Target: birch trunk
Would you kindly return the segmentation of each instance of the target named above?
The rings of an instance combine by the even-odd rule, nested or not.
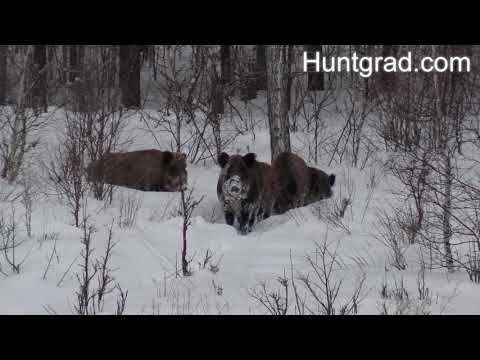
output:
[[[289,122],[289,99],[290,95],[289,91],[290,67],[289,45],[268,45],[266,51],[267,75],[267,98],[268,116],[270,132],[271,152],[272,162],[281,152],[291,152]]]
[[[449,272],[453,272],[453,261],[451,245],[452,232],[451,223],[452,201],[452,184],[453,178],[451,160],[449,148],[449,138],[450,128],[441,102],[443,98],[440,89],[441,86],[438,72],[433,72],[433,80],[436,102],[435,110],[436,114],[433,125],[434,133],[434,149],[439,152],[440,157],[443,161],[444,173],[443,185],[444,187],[443,191],[444,195],[442,210],[442,219],[443,241],[446,266]],[[432,51],[434,59],[437,55],[436,46],[432,44]]]
[[[445,254],[446,266],[449,272],[453,272],[453,260],[451,246],[452,229],[451,228],[452,194],[452,171],[451,160],[449,154],[445,151],[444,158],[445,174],[444,185],[444,189],[445,197],[444,195],[443,214],[443,238]]]

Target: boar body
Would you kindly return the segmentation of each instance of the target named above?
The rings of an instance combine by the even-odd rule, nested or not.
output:
[[[186,159],[186,154],[151,149],[149,150],[144,150],[121,153],[110,153],[105,155],[102,159],[92,162],[87,169],[87,177],[90,182],[103,182],[109,184],[126,187],[143,191],[161,191],[170,192],[179,191],[185,188],[187,182]]]
[[[328,175],[324,172],[318,169],[308,166],[302,158],[294,154],[285,152],[279,155],[272,164],[272,171],[273,183],[272,187],[274,194],[274,212],[277,214],[282,214],[291,209],[308,205],[317,201],[332,197],[332,188],[335,182],[335,174]]]
[[[222,153],[217,160],[222,169],[217,184],[217,196],[222,205],[225,215],[226,223],[237,228],[241,234],[246,234],[251,231],[257,222],[271,216],[273,201],[273,195],[270,191],[271,173],[271,169],[270,165],[256,160],[256,154],[250,153],[244,156],[236,155],[229,156],[228,154]]]

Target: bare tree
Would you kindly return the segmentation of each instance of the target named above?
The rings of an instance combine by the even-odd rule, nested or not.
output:
[[[116,65],[117,59],[116,46],[98,46],[92,47],[82,46],[76,47],[74,51],[81,54],[81,66],[77,64],[75,70],[75,81],[69,85],[67,101],[65,105],[69,110],[67,114],[67,127],[71,128],[75,124],[79,125],[76,131],[81,136],[82,146],[85,152],[84,159],[85,164],[102,158],[105,154],[116,151],[130,141],[129,135],[123,138],[124,142],[119,141],[128,120],[128,114],[119,107],[120,93],[115,82],[117,71]],[[108,195],[111,202],[112,186],[105,184],[101,178],[91,183],[94,197],[99,200],[105,200]]]
[[[324,74],[322,71],[316,72],[314,64],[309,64],[307,69],[308,71],[308,91],[321,91],[325,90]],[[305,50],[307,53],[308,59],[315,59],[317,51],[319,53],[320,59],[323,55],[323,45],[305,45]]]
[[[5,104],[6,102],[7,97],[8,81],[7,60],[8,56],[8,45],[0,45],[0,106]]]
[[[4,164],[1,176],[6,179],[11,183],[16,180],[22,166],[25,154],[37,145],[37,141],[31,141],[30,143],[28,138],[32,130],[41,126],[42,122],[37,114],[31,114],[27,113],[27,98],[31,92],[32,86],[30,72],[30,65],[32,61],[33,45],[28,45],[25,51],[23,65],[21,69],[20,83],[17,98],[16,105],[12,113],[3,110],[0,116],[2,123],[2,129],[4,138],[2,142],[2,155],[4,160]]]
[[[441,86],[445,91],[446,85],[440,83],[439,75],[436,71],[433,75],[433,83],[435,98],[436,96],[434,119],[433,123],[439,124],[434,126],[433,136],[439,138],[439,151],[444,167],[443,192],[443,217],[442,221],[443,227],[443,239],[445,250],[445,257],[447,269],[453,272],[453,262],[451,244],[452,233],[451,224],[452,202],[452,187],[453,177],[451,160],[453,148],[450,145],[450,133],[451,123],[447,122],[445,110],[446,108],[445,100],[446,94],[442,94]],[[432,45],[432,53],[435,58],[437,55],[437,49],[435,45]],[[444,83],[449,81],[448,77],[444,76]],[[433,150],[438,150],[435,146]]]
[[[362,270],[357,280],[353,292],[347,295],[341,293],[343,286],[343,279],[337,278],[337,273],[344,268],[343,262],[337,252],[337,248],[333,249],[326,238],[320,243],[316,243],[314,254],[307,254],[306,258],[309,270],[307,273],[300,273],[295,277],[293,263],[290,256],[290,279],[285,273],[277,278],[279,289],[269,289],[265,281],[260,282],[255,288],[249,290],[248,294],[252,298],[272,315],[287,315],[292,307],[290,304],[294,304],[294,311],[296,315],[353,315],[358,314],[359,307],[366,295],[365,286],[366,275]]]
[[[68,81],[71,83],[75,82],[75,79],[81,76],[80,71],[79,65],[78,46],[76,45],[70,45],[69,48],[69,74]]]
[[[75,113],[66,112],[66,117],[65,132],[63,135],[63,141],[55,148],[49,163],[44,165],[46,169],[51,186],[54,188],[59,198],[66,200],[68,206],[73,217],[75,226],[80,228],[81,222],[81,211],[88,188],[88,184],[86,180],[86,159],[88,124],[80,117]]]
[[[227,84],[232,81],[232,66],[231,49],[231,45],[221,45],[220,48],[221,56],[220,54],[221,60],[221,68],[222,84]]]
[[[305,302],[305,308],[308,313],[315,314],[334,315],[338,314],[342,315],[357,314],[359,305],[363,298],[364,294],[365,274],[362,272],[353,293],[341,304],[340,291],[343,284],[343,279],[337,280],[334,273],[342,267],[341,259],[337,252],[337,248],[332,250],[330,245],[325,237],[325,240],[316,244],[315,258],[309,255],[306,257],[312,271],[306,274],[302,274],[298,277],[302,284],[306,288],[308,296],[313,300],[309,304]]]
[[[116,315],[122,315],[125,309],[128,291],[124,292],[113,276],[110,266],[113,249],[116,244],[113,241],[113,221],[109,228],[107,245],[104,255],[99,259],[94,259],[93,256],[92,237],[96,230],[89,222],[88,217],[84,209],[81,230],[82,228],[82,246],[80,272],[76,274],[79,285],[79,289],[76,293],[77,300],[74,309],[75,313],[79,315],[94,315],[104,311],[105,298],[115,290],[119,293],[117,298],[116,307]],[[97,286],[93,287],[93,282],[96,277],[97,281]]]
[[[231,84],[222,84],[220,52],[215,48],[206,46],[192,46],[186,59],[184,54],[186,50],[184,46],[173,46],[165,49],[165,55],[158,66],[159,79],[158,83],[159,89],[166,99],[165,107],[159,111],[157,117],[142,112],[145,117],[145,123],[152,134],[156,139],[155,130],[170,133],[173,139],[170,145],[171,151],[186,152],[192,163],[210,158],[216,159],[216,153],[222,149],[226,140],[222,139],[220,131],[221,119],[225,109],[224,103],[233,91]],[[171,117],[172,113],[176,116]]]
[[[138,108],[141,106],[140,85],[141,57],[139,45],[120,45],[119,55],[120,61],[119,73],[120,79],[120,86],[122,94],[122,103],[125,108]]]
[[[47,98],[47,56],[46,45],[33,45],[33,55],[32,70],[30,71],[31,77],[32,88],[31,95],[31,102],[32,108],[36,111],[42,110],[43,112],[47,112],[47,107],[48,103]]]
[[[266,50],[267,58],[267,96],[268,116],[270,132],[271,154],[272,162],[281,152],[291,152],[289,115],[290,93],[289,88],[291,73],[291,58],[290,53],[291,49],[291,45],[269,45]]]
[[[395,89],[396,81],[396,76],[394,72],[387,72],[383,71],[380,76],[381,90],[387,93]],[[383,45],[382,50],[382,57],[385,58],[389,57],[393,57],[397,58],[399,50],[400,45]]]
[[[405,270],[408,264],[406,263],[405,253],[411,243],[410,240],[412,235],[409,228],[405,226],[396,209],[388,209],[393,210],[394,214],[392,215],[387,211],[382,211],[378,217],[378,222],[376,225],[376,232],[375,237],[388,249],[389,265],[399,270]]]
[[[60,68],[61,68],[60,74],[61,82],[65,85],[69,80],[68,68],[69,68],[68,64],[68,60],[69,46],[67,45],[62,45],[61,50],[61,64]]]
[[[193,194],[194,188],[191,188],[186,194],[184,190],[181,191],[181,209],[180,211],[183,218],[182,235],[182,272],[183,276],[190,276],[191,272],[189,266],[190,261],[187,260],[187,235],[188,229],[191,225],[191,218],[196,207],[200,204],[204,197],[204,196],[197,200],[194,198]]]
[[[266,73],[267,73],[266,52],[266,45],[256,45],[256,71],[258,79],[257,82],[257,90],[267,90]]]
[[[222,152],[221,129],[221,119],[224,112],[224,86],[230,82],[232,77],[231,57],[229,45],[222,45],[220,49],[221,73],[221,78],[220,80],[217,71],[216,61],[214,59],[211,66],[211,90],[212,88],[211,103],[212,112],[209,117],[213,132],[215,143],[217,157]]]
[[[118,220],[118,224],[120,228],[129,228],[135,225],[137,216],[141,206],[141,198],[128,192],[126,196],[123,192],[120,197],[120,203]]]
[[[18,257],[17,248],[26,240],[19,240],[19,225],[16,217],[14,208],[12,207],[11,213],[8,220],[5,219],[3,212],[0,215],[0,251],[2,251],[6,262],[15,274],[19,274],[21,270],[21,267],[25,261],[28,255],[28,252],[21,261]],[[0,272],[4,273],[3,272],[0,265]]]
[[[381,286],[380,293],[382,300],[380,307],[381,310],[380,315],[430,315],[431,313],[430,307],[431,307],[433,300],[433,295],[430,289],[426,284],[425,279],[425,269],[422,264],[417,276],[417,296],[405,286],[403,278],[397,279],[394,277],[394,282],[393,286],[387,279],[387,274],[386,272]]]
[[[285,274],[276,278],[281,289],[277,289],[273,290],[268,289],[267,285],[265,281],[260,282],[254,289],[249,290],[249,296],[262,306],[272,315],[287,315],[290,306],[289,301],[289,280]]]
[[[476,102],[470,94],[478,85],[478,77],[473,73],[460,73],[453,72],[426,74],[407,74],[395,80],[395,85],[386,92],[377,94],[380,115],[379,119],[380,131],[389,147],[398,153],[391,158],[390,168],[403,184],[404,188],[399,191],[403,203],[396,211],[395,217],[401,228],[408,229],[410,242],[418,241],[425,247],[430,255],[430,263],[445,268],[450,272],[458,268],[464,269],[470,274],[475,274],[477,267],[478,234],[476,221],[478,210],[478,184],[463,176],[464,168],[458,164],[468,164],[474,168],[477,161],[462,155],[462,144],[470,140],[477,147],[471,119],[478,115]],[[459,49],[451,46],[435,45],[417,47],[414,56],[419,57],[429,53],[432,57],[458,55]]]

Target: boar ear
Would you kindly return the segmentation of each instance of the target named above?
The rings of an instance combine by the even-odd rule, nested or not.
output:
[[[328,181],[331,187],[334,186],[336,178],[337,177],[333,174],[331,174],[328,179]]]
[[[163,160],[164,164],[168,165],[169,164],[173,161],[174,157],[174,155],[169,151],[165,151],[163,154]]]
[[[185,153],[174,153],[174,158],[177,160],[181,161],[185,161],[187,156]]]
[[[249,168],[255,163],[257,155],[254,153],[249,153],[245,155],[244,154],[243,159],[247,167],[249,167]]]
[[[230,157],[227,153],[223,152],[217,158],[218,163],[221,168],[225,167],[225,166],[228,162]]]

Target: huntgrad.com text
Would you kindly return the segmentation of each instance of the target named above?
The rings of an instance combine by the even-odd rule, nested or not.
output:
[[[322,57],[320,52],[311,53],[303,52],[303,72],[354,72],[359,73],[361,77],[368,78],[375,72],[384,72],[391,73],[400,72],[404,73],[413,72],[423,72],[427,73],[436,72],[460,72],[471,72],[471,60],[468,56],[446,57],[424,57],[414,64],[412,53],[408,52],[406,56],[400,57],[380,57],[358,56],[355,52],[350,56],[340,56]]]

